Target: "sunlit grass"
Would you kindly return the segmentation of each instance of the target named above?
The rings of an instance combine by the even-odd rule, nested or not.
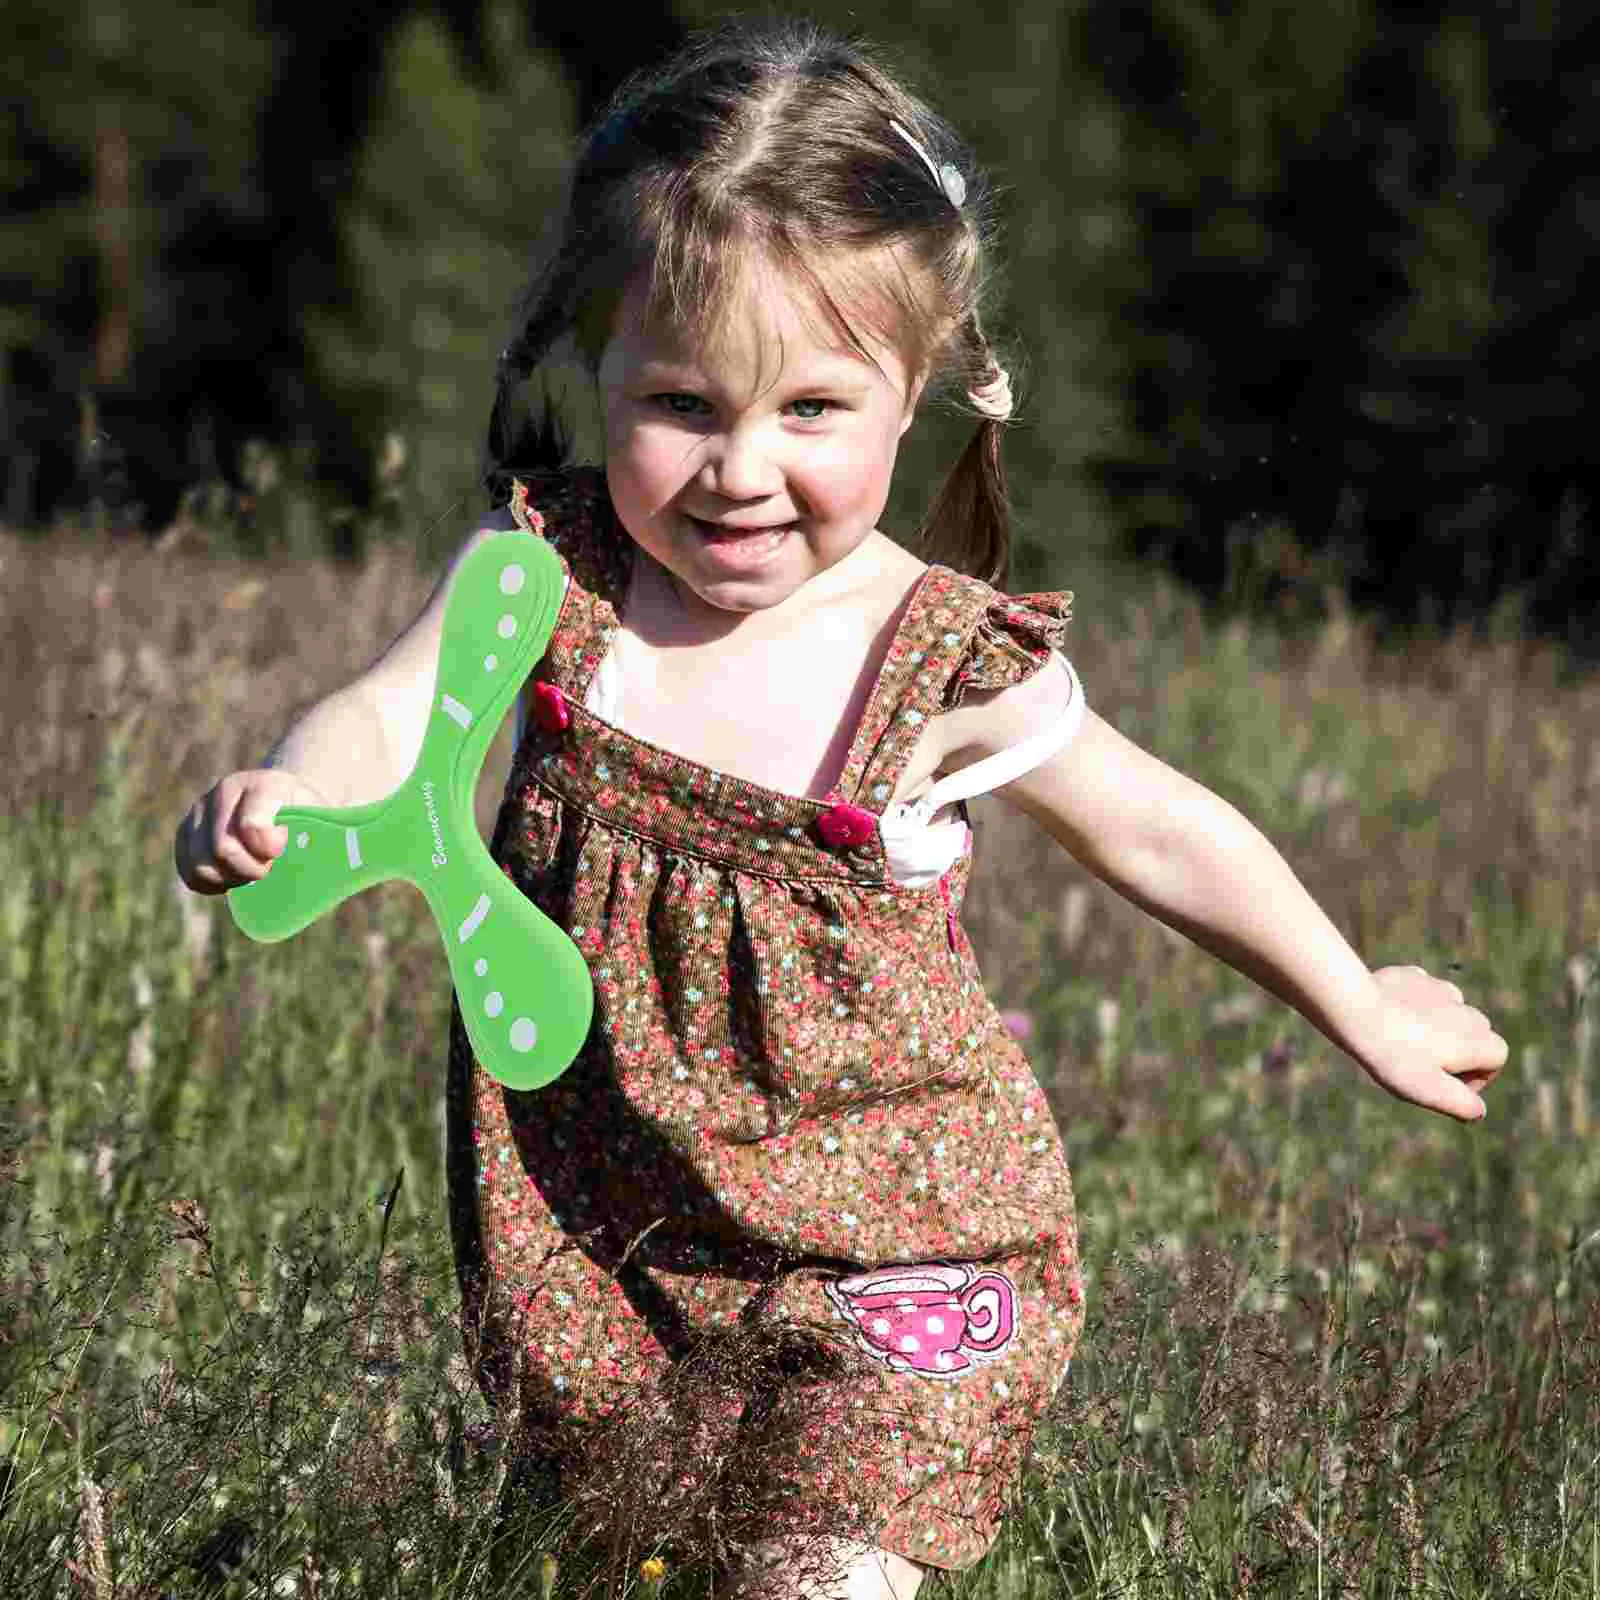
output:
[[[1590,790],[1600,781],[1600,691],[1545,658],[1453,641],[1395,661],[1344,619],[1293,643],[1238,626],[1210,632],[1192,606],[1164,588],[1114,615],[1081,584],[1073,651],[1097,710],[1255,816],[1367,956],[1450,970],[1512,1040],[1513,1060],[1482,1127],[1463,1129],[1391,1103],[1291,1015],[1085,878],[1049,841],[989,803],[978,808],[980,874],[966,919],[997,1002],[1020,1017],[1072,1152],[1090,1281],[1089,1328],[1004,1538],[979,1569],[926,1587],[929,1596],[1594,1593],[1600,1587],[1597,1153],[1591,979],[1600,882],[1591,860]],[[450,1595],[577,1593],[593,1583],[671,1595],[696,1591],[695,1553],[575,1527],[569,1508],[506,1496],[489,1410],[466,1376],[443,1206],[440,1109],[449,975],[422,900],[397,884],[358,898],[282,946],[250,945],[218,902],[175,892],[169,851],[181,809],[221,773],[256,761],[298,707],[358,671],[421,604],[429,579],[396,558],[351,575],[288,567],[252,591],[249,567],[87,544],[23,554],[8,541],[1,614],[19,666],[6,691],[11,766],[0,843],[0,1251],[1,1594],[113,1597],[196,1593]],[[503,733],[478,800],[486,832],[510,750]]]

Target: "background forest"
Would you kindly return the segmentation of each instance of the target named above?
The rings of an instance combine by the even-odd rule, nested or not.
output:
[[[1009,453],[1024,530],[1017,584],[1057,581],[1094,548],[1162,561],[1211,597],[1318,612],[1330,587],[1396,620],[1482,618],[1510,598],[1517,618],[1588,648],[1600,577],[1590,556],[1596,465],[1583,420],[1598,379],[1600,37],[1586,6],[1524,0],[1452,5],[1088,0],[975,9],[946,0],[859,10],[823,1],[812,14],[876,38],[970,137],[1004,191],[1006,302],[996,321],[1026,379]],[[0,521],[26,530],[85,513],[156,535],[187,519],[232,544],[359,552],[399,535],[431,566],[471,519],[494,358],[559,184],[568,141],[624,76],[726,6],[630,6],[625,28],[602,6],[488,0],[342,5],[14,0],[1,76]],[[954,416],[914,434],[894,523],[907,536],[962,435]]]
[[[1466,1129],[1389,1102],[1293,1013],[1115,896],[997,800],[976,804],[977,870],[963,916],[988,987],[1047,1091],[1073,1165],[1088,1286],[1086,1332],[998,1546],[972,1573],[929,1581],[918,1600],[1600,1595],[1600,951],[1594,450],[1582,431],[1600,333],[1600,31],[1580,4],[920,3],[863,12],[819,2],[813,14],[874,36],[972,139],[1002,188],[1006,275],[993,325],[1016,370],[1022,412],[1006,443],[1020,532],[1009,588],[1078,590],[1070,648],[1094,705],[1143,746],[1223,794],[1259,823],[1369,963],[1418,962],[1456,979],[1512,1044],[1485,1123]],[[716,1567],[716,1515],[740,1503],[741,1440],[697,1431],[743,1383],[737,1355],[686,1374],[657,1427],[555,1501],[517,1478],[466,1363],[443,1204],[442,1101],[450,975],[421,897],[394,885],[356,896],[288,943],[259,947],[173,875],[173,829],[217,775],[254,765],[300,710],[361,671],[413,616],[474,517],[495,354],[560,182],[567,142],[622,76],[722,8],[577,5],[9,0],[0,151],[0,983],[0,1595],[27,1600],[702,1598]],[[908,541],[971,422],[935,409],[908,435],[887,527]],[[512,752],[502,728],[476,794],[487,838]],[[700,1475],[698,1502],[654,1492],[667,1470]]]

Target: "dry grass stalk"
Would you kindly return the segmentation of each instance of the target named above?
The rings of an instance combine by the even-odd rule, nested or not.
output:
[[[1400,1541],[1405,1554],[1408,1584],[1412,1593],[1420,1593],[1426,1580],[1426,1565],[1425,1544],[1415,1482],[1408,1474],[1402,1473],[1399,1477],[1399,1491],[1395,1512]]]
[[[80,1481],[77,1558],[66,1562],[67,1569],[79,1593],[87,1600],[115,1600],[116,1587],[110,1550],[104,1492],[90,1474],[84,1474]]]

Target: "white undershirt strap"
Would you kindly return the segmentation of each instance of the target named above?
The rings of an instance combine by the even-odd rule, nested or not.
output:
[[[1081,724],[1086,707],[1081,683],[1069,661],[1058,650],[1051,653],[1066,671],[1071,685],[1071,703],[1049,728],[945,777],[907,807],[929,819],[945,805],[982,795],[1009,783],[1052,758],[1072,740]]]
[[[880,818],[880,831],[893,880],[905,888],[925,888],[937,882],[969,847],[969,829],[965,820],[932,821],[941,807],[1002,787],[1045,762],[1067,745],[1081,726],[1086,704],[1081,685],[1069,661],[1057,651],[1051,652],[1068,674],[1072,697],[1066,708],[1047,729],[940,780],[914,801],[890,805]]]
[[[586,709],[614,726],[620,726],[619,711],[620,686],[614,646],[603,657],[594,675],[585,701]]]

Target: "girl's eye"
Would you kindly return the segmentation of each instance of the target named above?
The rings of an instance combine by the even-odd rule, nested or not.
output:
[[[687,392],[662,392],[649,396],[650,401],[675,416],[687,418],[704,416],[712,410],[711,406],[703,397]],[[836,402],[828,399],[808,397],[792,401],[790,405],[799,420],[813,421],[822,419],[828,412],[837,408]]]
[[[700,397],[692,394],[680,392],[670,392],[650,396],[654,402],[661,405],[672,414],[687,417],[701,414],[697,408],[705,406],[706,402]]]

